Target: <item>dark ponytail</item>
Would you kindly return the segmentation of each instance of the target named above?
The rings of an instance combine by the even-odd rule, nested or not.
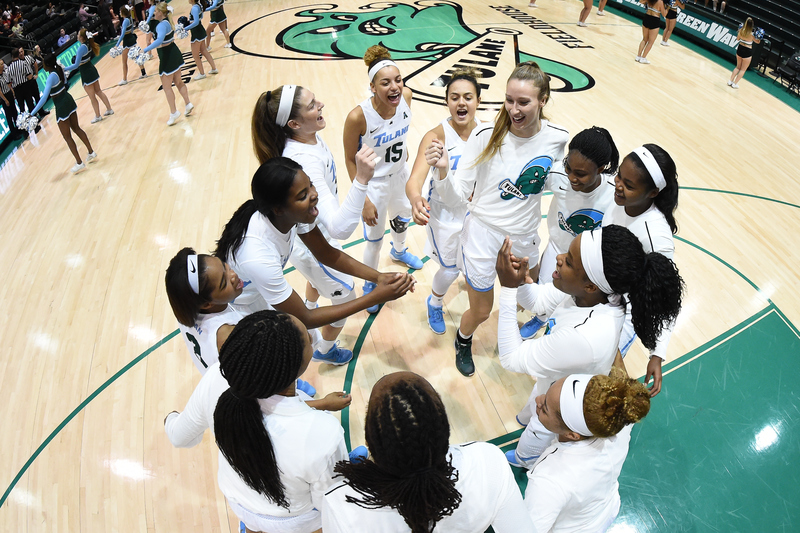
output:
[[[228,261],[229,259],[235,259],[235,254],[239,247],[242,243],[249,224],[250,219],[257,210],[255,201],[251,199],[243,203],[236,211],[228,222],[224,227],[216,248],[214,255],[222,261]]]
[[[659,253],[645,253],[641,243],[635,235],[626,228],[615,225],[603,226],[602,254],[605,277],[616,294],[629,294],[634,331],[647,349],[653,350],[664,327],[675,321],[681,309],[684,284],[677,267],[672,260]]]
[[[49,72],[56,72],[62,84],[66,84],[66,80],[64,72],[60,65],[57,62],[55,54],[49,54],[43,58],[43,65],[45,69]]]
[[[569,145],[568,151],[576,150],[582,155],[594,163],[597,167],[599,173],[615,173],[619,164],[619,152],[609,132],[603,128],[594,126],[578,133],[572,140]]]
[[[282,155],[287,139],[292,139],[293,131],[288,125],[281,127],[276,123],[282,92],[286,86],[282,86],[274,90],[262,93],[256,103],[251,120],[251,130],[254,152],[260,164],[264,164],[270,159]],[[288,120],[298,119],[300,111],[300,97],[303,87],[297,86]]]
[[[263,415],[257,400],[282,392],[294,382],[298,375],[303,361],[304,342],[302,334],[289,315],[270,310],[256,312],[242,319],[235,327],[220,351],[220,372],[231,386],[219,398],[214,414],[214,428],[217,445],[226,460],[248,486],[279,506],[289,508],[271,440],[263,421]]]
[[[211,294],[213,289],[206,275],[207,266],[206,255],[198,254],[198,275],[200,294],[195,293],[189,284],[188,275],[187,257],[196,253],[192,248],[187,247],[180,250],[170,262],[165,275],[165,283],[168,299],[174,314],[178,322],[188,327],[194,326],[202,306],[211,301]]]
[[[347,496],[347,501],[365,508],[389,507],[397,510],[414,533],[430,533],[441,519],[452,514],[463,498],[454,486],[459,476],[448,459],[449,437],[449,424],[444,406],[438,394],[430,392],[413,381],[402,381],[394,384],[389,393],[384,395],[377,402],[370,398],[365,425],[365,438],[372,457],[362,462],[339,462],[334,470],[345,477],[349,485],[361,495],[363,500]]]
[[[674,216],[674,212],[677,208],[679,187],[677,179],[677,173],[676,166],[673,160],[667,152],[656,144],[644,144],[643,146],[652,154],[663,174],[666,182],[665,188],[660,191],[654,199],[654,204],[665,217],[674,235],[678,232],[678,227]],[[648,183],[650,190],[657,188],[650,174],[636,153],[632,152],[628,156]]]

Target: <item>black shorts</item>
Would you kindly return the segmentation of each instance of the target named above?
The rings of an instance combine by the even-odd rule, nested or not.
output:
[[[666,19],[670,20],[677,19],[677,10],[670,9],[667,13],[666,18]]]
[[[655,29],[659,28],[660,24],[660,18],[654,15],[645,15],[643,22],[643,26],[648,29]]]
[[[752,57],[752,48],[747,47],[741,44],[740,44],[737,49],[737,53],[736,51],[737,56],[743,59]]]

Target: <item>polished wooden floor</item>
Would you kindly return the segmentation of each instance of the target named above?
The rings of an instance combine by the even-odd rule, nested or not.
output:
[[[17,149],[0,171],[1,304],[6,310],[1,329],[0,490],[14,485],[0,511],[0,530],[19,532],[237,531],[238,523],[216,486],[216,449],[210,436],[194,450],[174,450],[163,433],[163,417],[173,409],[181,409],[199,378],[181,339],[175,337],[156,349],[101,391],[27,464],[40,446],[82,402],[125,366],[177,328],[162,283],[168,261],[182,246],[211,250],[223,224],[246,197],[256,162],[251,149],[249,118],[258,94],[287,82],[304,85],[326,104],[327,129],[322,133],[345,175],[340,134],[346,113],[367,95],[366,69],[360,60],[332,60],[277,48],[273,35],[297,20],[293,1],[230,1],[225,4],[231,30],[244,26],[234,37],[235,50],[223,48],[220,34],[214,38],[212,51],[221,74],[188,85],[195,113],[167,128],[168,109],[155,75],[120,87],[121,61],[107,56],[96,65],[116,115],[91,126],[91,106],[79,85],[72,88],[81,121],[100,158],[77,177],[68,172],[74,163],[50,114],[40,133]],[[488,27],[518,30],[520,48],[585,71],[596,81],[591,90],[555,93],[546,114],[573,134],[593,124],[609,128],[623,155],[646,141],[666,147],[677,163],[682,187],[676,260],[688,285],[686,303],[670,345],[669,360],[677,359],[753,316],[772,302],[793,323],[800,324],[797,221],[800,185],[795,176],[800,164],[800,120],[790,107],[744,80],[736,92],[725,85],[730,71],[673,40],[672,47],[654,46],[648,66],[632,61],[641,35],[640,26],[609,11],[606,17],[590,16],[588,29],[574,26],[582,3],[569,0],[541,0],[531,13],[593,48],[571,49],[479,1],[463,1],[463,22],[478,34]],[[385,306],[368,330],[365,312],[349,319],[342,340],[351,349],[362,332],[366,332],[352,379],[353,402],[348,419],[352,446],[363,443],[364,404],[376,379],[389,372],[409,368],[427,377],[444,397],[451,421],[453,442],[494,438],[519,429],[513,417],[528,397],[532,379],[503,371],[496,357],[496,313],[475,332],[476,376],[464,378],[454,369],[452,344],[456,326],[467,302],[463,279],[445,297],[448,332],[439,338],[423,326],[433,267],[417,272],[417,293]],[[410,136],[413,156],[421,135],[447,115],[444,107],[416,100]],[[314,365],[306,377],[323,393],[343,388],[348,368]],[[637,344],[626,361],[633,375],[643,375],[644,351]],[[505,52],[496,70],[503,81],[512,68],[514,55]],[[411,250],[423,251],[424,231],[411,227]],[[422,69],[428,62],[411,58],[402,62],[404,75]],[[356,12],[363,1],[342,0],[336,11]],[[305,282],[294,272],[288,278],[300,292]],[[362,42],[370,45],[382,38],[378,32]],[[398,270],[384,255],[382,267]],[[360,244],[347,250],[360,259]],[[188,11],[188,5],[174,3],[178,12]],[[512,6],[528,12],[523,1]],[[441,27],[420,28],[435,34]]]

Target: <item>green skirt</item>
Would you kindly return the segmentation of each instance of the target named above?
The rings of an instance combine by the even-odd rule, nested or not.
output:
[[[223,7],[220,7],[210,12],[210,22],[213,24],[218,24],[222,22],[226,21],[226,15]]]
[[[93,84],[99,80],[99,74],[96,68],[91,62],[87,62],[87,63],[80,65],[78,70],[81,76],[83,86],[87,86]]]
[[[159,75],[170,75],[179,70],[184,64],[182,53],[175,43],[173,42],[165,46],[157,49],[157,53],[160,61],[159,68]]]
[[[203,27],[202,22],[190,30],[190,35],[191,43],[201,41],[206,39],[207,35],[206,31]]]
[[[53,96],[52,99],[54,104],[56,117],[58,122],[66,120],[77,110],[77,106],[73,98],[65,88],[61,93]]]
[[[136,45],[137,43],[137,38],[135,34],[131,33],[132,34],[126,34],[123,38],[122,45],[124,49],[130,48]]]
[[[153,19],[152,18],[148,24],[149,29],[149,33],[156,37],[157,33],[156,32],[156,28],[159,22],[158,20]]]

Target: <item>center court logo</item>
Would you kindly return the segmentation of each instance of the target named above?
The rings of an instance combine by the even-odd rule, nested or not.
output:
[[[552,91],[572,92],[590,89],[596,83],[589,74],[566,63],[524,52],[525,47],[536,48],[536,39],[547,39],[538,32],[529,30],[524,33],[516,29],[520,24],[506,16],[500,16],[497,23],[483,24],[477,32],[464,23],[461,5],[445,0],[418,0],[409,4],[392,2],[370,3],[351,10],[340,9],[337,4],[314,4],[272,12],[247,23],[235,31],[237,50],[245,54],[273,59],[330,61],[335,60],[361,60],[364,52],[371,45],[380,44],[390,50],[393,59],[399,63],[407,86],[413,90],[415,100],[438,104],[444,104],[443,88],[457,68],[468,67],[476,68],[481,73],[482,110],[498,110],[503,104],[506,79],[513,65],[522,61],[534,60],[550,75]],[[275,28],[282,28],[273,40],[264,40],[262,36],[275,34]]]

